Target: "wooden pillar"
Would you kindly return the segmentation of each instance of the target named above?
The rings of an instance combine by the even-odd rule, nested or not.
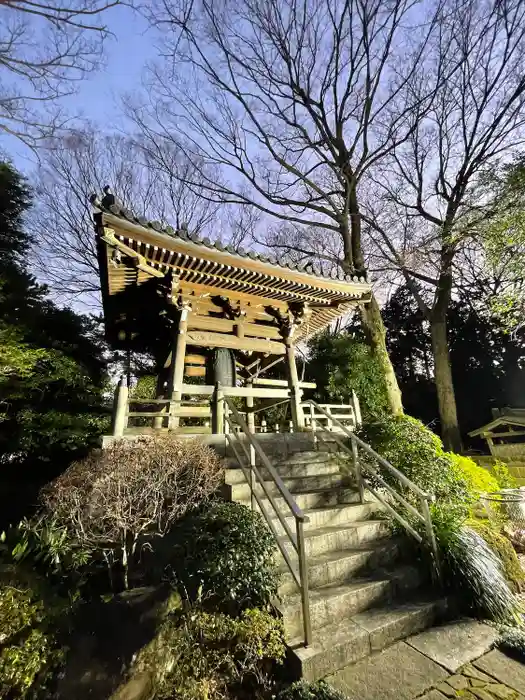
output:
[[[113,435],[116,437],[122,437],[127,426],[128,410],[128,384],[126,375],[121,377],[116,389],[115,404],[113,423]]]
[[[253,411],[254,407],[254,396],[246,396],[246,404],[247,424],[249,429],[251,433],[255,434],[255,415]],[[251,380],[246,380],[246,387],[250,389],[252,388],[253,384]]]
[[[286,351],[288,370],[288,381],[290,393],[292,416],[294,430],[302,430],[305,424],[304,417],[304,413],[301,404],[302,392],[299,386],[299,381],[295,357],[295,347],[290,337],[285,340],[286,346]]]
[[[165,388],[164,385],[166,381],[166,373],[164,368],[159,368],[156,385],[155,398],[158,399],[166,398]],[[165,418],[158,416],[154,418],[154,428],[158,430],[164,427]],[[155,404],[155,412],[164,412],[168,413],[167,408],[168,404]]]
[[[225,432],[224,409],[224,395],[220,383],[216,383],[215,387],[215,391],[212,398],[212,434],[222,434]]]
[[[170,379],[168,389],[168,394],[171,400],[170,409],[169,428],[174,429],[178,428],[180,420],[178,416],[172,414],[179,409],[182,396],[181,392],[184,376],[184,366],[186,350],[187,336],[188,316],[191,310],[191,306],[187,303],[184,303],[181,310],[177,334],[174,338],[172,353],[172,363],[170,369]]]
[[[487,443],[490,453],[493,457],[495,457],[494,448],[494,444],[491,433],[487,433],[482,436],[486,439]]]

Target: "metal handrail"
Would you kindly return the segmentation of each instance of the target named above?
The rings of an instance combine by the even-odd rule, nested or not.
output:
[[[383,505],[391,514],[420,544],[424,538],[412,526],[373,486],[363,475],[363,468],[373,476],[390,494],[394,499],[400,503],[425,526],[426,537],[434,559],[438,579],[441,579],[441,571],[439,554],[430,512],[429,504],[434,498],[423,490],[376,452],[373,448],[358,437],[331,414],[327,413],[322,407],[313,400],[308,400],[303,404],[309,404],[328,416],[332,421],[351,441],[351,448],[335,433],[330,433],[331,439],[335,440],[340,447],[352,457],[354,469],[361,500],[363,502],[365,486]],[[385,481],[379,472],[367,463],[361,464],[358,454],[358,446],[370,455],[402,484],[414,493],[419,501],[420,510],[406,500],[398,491]],[[315,418],[311,424],[315,444],[317,442],[316,423]]]
[[[308,518],[299,507],[254,435],[250,430],[246,421],[228,396],[223,396],[225,407],[224,416],[225,424],[231,428],[232,432],[226,432],[226,436],[242,471],[250,485],[252,506],[252,510],[256,502],[272,534],[287,566],[299,590],[301,597],[305,646],[311,645],[312,637],[308,585],[308,571],[304,532],[304,523],[308,522]],[[287,536],[298,556],[299,570],[298,574],[267,510],[255,488],[257,481],[273,509]],[[260,471],[256,464],[256,454],[262,465],[268,472],[279,493],[295,518],[296,530],[295,537],[273,496],[267,487]],[[244,444],[235,428],[237,424],[248,440],[249,448]],[[247,459],[249,470],[245,465],[237,447],[241,448]]]

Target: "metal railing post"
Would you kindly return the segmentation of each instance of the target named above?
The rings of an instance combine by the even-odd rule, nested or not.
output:
[[[127,426],[128,415],[128,398],[129,392],[127,379],[125,375],[122,375],[116,389],[115,404],[115,409],[113,425],[113,433],[114,437],[122,437]]]
[[[305,646],[309,646],[312,641],[312,634],[310,613],[309,600],[308,571],[306,556],[304,532],[304,521],[298,518],[296,520],[297,547],[299,564],[299,572],[301,587],[301,597],[303,621]]]
[[[442,584],[442,577],[440,557],[434,530],[427,498],[421,496],[420,501],[421,512],[425,521],[425,527],[428,544],[431,550],[434,562],[437,580],[440,585]]]
[[[359,493],[359,499],[361,504],[365,503],[364,494],[364,486],[362,473],[361,466],[359,459],[357,444],[354,438],[352,436],[351,441],[352,455],[354,471],[356,477],[357,485]]]

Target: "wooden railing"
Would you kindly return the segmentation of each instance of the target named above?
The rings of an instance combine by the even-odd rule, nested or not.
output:
[[[255,415],[279,404],[290,403],[291,391],[286,380],[270,379],[255,379],[252,384],[242,387],[234,386],[181,384],[178,394],[181,398],[162,398],[152,399],[129,396],[129,390],[124,376],[119,383],[116,390],[113,430],[113,437],[122,437],[128,428],[140,429],[145,427],[156,430],[178,428],[180,418],[196,418],[207,423],[206,429],[216,433],[224,433],[223,398],[245,398],[245,414],[251,432],[256,432]],[[260,409],[254,409],[254,401],[257,398],[274,400]],[[315,384],[310,382],[300,382],[300,388],[315,388]],[[202,431],[202,426],[191,426],[186,429],[197,432]],[[151,425],[134,425],[137,420],[144,423],[149,421]],[[264,433],[267,429],[266,425],[260,425],[259,430]]]
[[[306,402],[302,404],[305,418],[305,426],[310,426],[313,420],[318,425],[324,426],[329,431],[338,431],[338,427],[334,422],[333,418],[351,428],[356,429],[362,423],[359,401],[355,392],[352,392],[352,401],[348,404],[316,404],[323,410],[316,410],[314,403]]]
[[[425,492],[406,476],[373,450],[373,448],[362,440],[351,430],[313,400],[305,402],[315,409],[314,413],[319,412],[330,418],[338,429],[330,433],[330,439],[336,442],[342,451],[348,454],[351,458],[361,502],[363,502],[365,489],[369,491],[418,543],[422,543],[425,539],[433,557],[437,576],[441,580],[441,570],[439,553],[433,527],[429,505],[433,500],[433,496]],[[359,448],[375,461],[407,490],[411,492],[419,506],[418,509],[404,497],[402,493],[385,480],[378,470],[373,467],[369,462],[359,458]],[[416,519],[415,520],[423,525],[425,536],[421,535],[399,511],[399,504]],[[315,445],[322,436],[322,432],[318,434],[317,423],[314,418],[311,425]],[[378,483],[390,496],[390,501],[375,487],[374,483]],[[340,433],[350,440],[350,448],[345,442]]]
[[[229,396],[224,395],[224,406],[225,430],[227,440],[250,487],[252,510],[257,505],[270,530],[300,593],[302,606],[304,641],[306,647],[311,643],[312,637],[308,585],[308,570],[304,531],[304,524],[308,519],[297,504],[255,436]],[[272,508],[285,533],[286,539],[290,542],[298,557],[298,572],[295,568],[283,541],[277,531],[273,520],[264,504],[260,494],[264,494]],[[293,533],[274,497],[269,489],[257,464],[257,458],[266,472],[264,476],[276,486],[278,494],[284,501],[295,521],[295,533]]]

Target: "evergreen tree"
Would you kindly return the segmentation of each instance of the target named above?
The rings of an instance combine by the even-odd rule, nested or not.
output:
[[[37,283],[28,270],[27,257],[30,253],[31,239],[24,227],[24,214],[31,204],[31,195],[22,177],[8,163],[0,163],[0,170],[0,490],[7,499],[7,512],[12,516],[22,513],[26,504],[16,500],[19,493],[32,498],[37,487],[63,469],[70,460],[95,444],[108,425],[108,412],[104,398],[106,379],[105,349],[98,320],[76,314],[72,310],[59,308],[48,298],[47,289]],[[3,520],[7,517],[4,503]]]

